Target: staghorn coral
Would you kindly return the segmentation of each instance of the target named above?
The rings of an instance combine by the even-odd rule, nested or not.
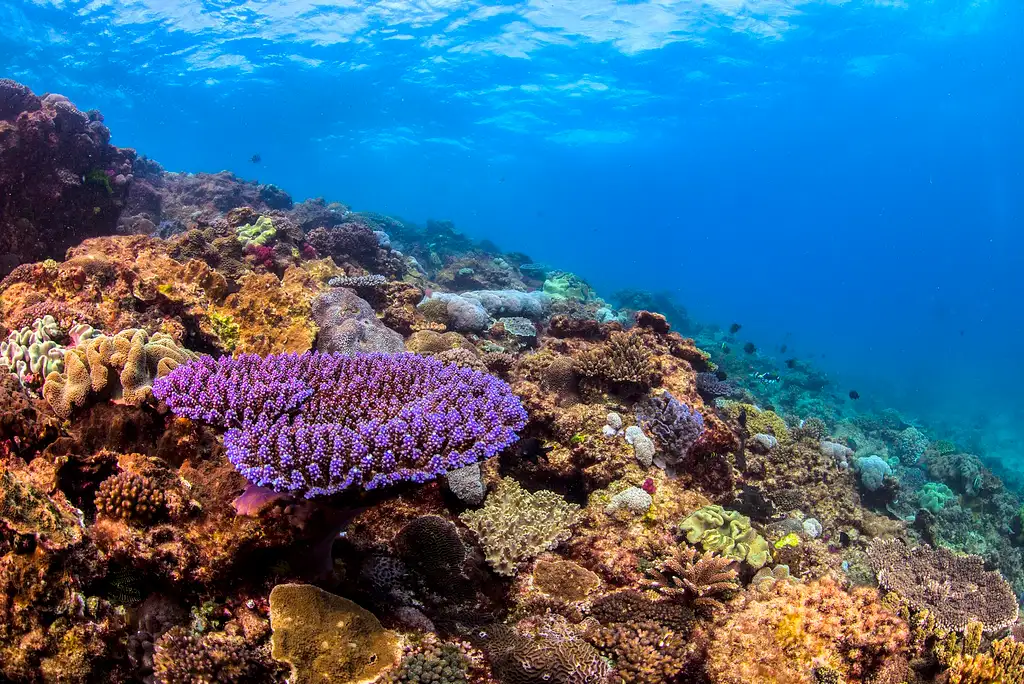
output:
[[[578,518],[579,507],[548,491],[529,493],[513,480],[506,477],[488,497],[483,508],[462,513],[459,519],[477,534],[488,562],[497,573],[507,576],[516,574],[519,564],[532,558],[544,551],[553,549],[571,536],[571,528]]]
[[[163,491],[157,488],[156,483],[146,477],[127,472],[123,472],[106,479],[100,485],[96,493],[95,502],[98,514],[129,521],[148,523],[163,514],[165,505]]]
[[[264,358],[247,354],[216,360],[205,356],[179,368],[157,382],[154,391],[176,414],[226,428],[225,443],[229,460],[250,482],[282,492],[300,493],[307,498],[336,493],[354,485],[372,489],[404,481],[423,482],[460,467],[492,457],[516,440],[515,432],[526,424],[525,412],[504,381],[413,354],[394,355],[366,354],[354,355],[308,353],[301,355],[272,355]]]
[[[767,542],[751,526],[750,519],[735,511],[729,511],[718,505],[709,505],[696,511],[684,520],[679,529],[686,534],[687,541],[692,544],[699,544],[707,551],[718,552],[728,559],[745,562],[755,569],[762,567],[771,557]]]
[[[522,634],[513,628],[504,625],[494,624],[474,632],[473,639],[486,654],[496,678],[503,684],[604,684],[609,677],[610,669],[595,649],[585,642],[570,640],[558,635],[547,635],[543,638],[536,638]]]
[[[723,616],[710,633],[706,670],[712,684],[817,684],[816,668],[827,667],[836,671],[843,681],[850,683],[871,681],[870,675],[898,664],[905,656],[909,635],[907,625],[882,607],[874,590],[862,587],[846,592],[830,578],[808,583],[775,582],[767,591],[749,593],[738,610]]]
[[[654,356],[645,346],[640,336],[632,333],[616,332],[602,345],[583,353],[576,358],[574,368],[579,376],[600,386],[624,393],[637,393],[645,391],[656,384],[660,378],[660,369]]]
[[[698,557],[696,549],[689,547],[679,547],[673,556],[661,562],[656,569],[652,568],[648,572],[651,577],[646,584],[650,588],[672,601],[684,603],[704,612],[710,613],[724,607],[718,597],[727,597],[740,588],[736,580],[737,572],[730,568],[730,559],[706,551]]]
[[[93,394],[109,397],[116,402],[138,407],[152,396],[152,386],[155,380],[168,374],[180,364],[198,357],[194,353],[182,347],[169,336],[159,333],[149,336],[144,330],[126,329],[112,336],[100,335],[84,340],[84,344],[70,349],[64,355],[64,371],[51,373],[43,386],[43,396],[58,416],[66,420],[75,409],[85,406]]]
[[[868,547],[868,556],[882,588],[896,593],[917,611],[927,610],[939,628],[954,631],[963,631],[972,620],[980,622],[986,631],[995,631],[1015,623],[1019,614],[1019,607],[1012,588],[997,571],[985,571],[983,559],[974,555],[958,556],[946,548],[909,547],[899,539],[877,539]]]
[[[243,638],[220,633],[197,635],[190,634],[181,627],[174,627],[155,640],[153,661],[154,667],[154,678],[157,684],[242,684],[256,681],[254,657],[249,651]]]
[[[272,657],[291,666],[293,684],[310,684],[323,681],[352,682],[371,681],[397,665],[401,654],[397,635],[383,628],[375,616],[353,602],[310,585],[296,584],[283,584],[273,587],[269,600],[272,635]]]

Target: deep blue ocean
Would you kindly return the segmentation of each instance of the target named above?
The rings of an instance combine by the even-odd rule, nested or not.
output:
[[[462,232],[581,275],[606,297],[625,287],[669,292],[695,321],[743,325],[741,336],[769,355],[780,347],[827,370],[840,390],[857,389],[864,408],[896,407],[908,417],[977,445],[988,460],[1024,470],[1024,9],[1018,0],[714,0],[696,1],[530,0],[514,3],[442,0],[266,0],[199,2],[191,0],[37,0],[0,3],[0,74],[102,111],[118,145],[135,148],[173,171],[223,171],[279,185],[298,200],[317,195],[417,222],[450,218]]]

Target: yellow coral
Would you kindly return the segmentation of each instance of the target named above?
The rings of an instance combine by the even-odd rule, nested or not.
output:
[[[383,628],[374,615],[353,602],[310,585],[296,584],[282,584],[274,587],[270,595],[270,609],[272,657],[292,666],[292,684],[310,684],[314,682],[335,682],[342,684],[374,681],[398,663],[401,651],[396,634]]]
[[[773,435],[782,443],[787,443],[791,441],[791,435],[784,420],[773,411],[761,409],[752,404],[726,400],[723,404],[724,411],[734,420],[738,419],[741,411],[746,410],[746,429],[752,435],[761,433]]]

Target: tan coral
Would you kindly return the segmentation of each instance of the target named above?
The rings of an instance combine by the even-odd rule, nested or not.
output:
[[[128,329],[111,336],[99,335],[66,352],[64,360],[65,369],[63,373],[50,373],[43,387],[43,395],[59,418],[67,419],[75,409],[84,406],[92,394],[102,394],[122,404],[140,406],[152,397],[152,381],[167,374],[181,363],[198,357],[194,353],[182,347],[167,335],[158,332],[151,337],[143,330]]]
[[[374,615],[353,602],[310,585],[282,584],[274,587],[270,595],[270,617],[272,629],[272,657],[292,666],[292,684],[309,684],[328,681],[346,684],[373,681],[398,664],[402,649],[396,634],[384,629]]]

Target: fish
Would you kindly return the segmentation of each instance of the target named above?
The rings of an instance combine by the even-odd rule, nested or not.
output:
[[[734,323],[730,325],[729,332],[730,334],[734,334],[738,332],[742,327],[742,325],[738,323]]]
[[[850,399],[855,400],[859,399],[860,397],[860,393],[855,390],[850,390],[849,395]]]
[[[787,368],[793,369],[796,367],[797,363],[797,359],[793,358],[789,358],[791,359],[786,360],[785,365],[786,363]]]
[[[754,354],[757,350],[755,345],[751,342],[747,342],[743,348],[744,352],[748,354]]]
[[[774,372],[759,372],[751,373],[750,377],[767,384],[773,384],[780,381],[780,376]]]
[[[780,353],[784,354],[787,350],[787,346],[786,344],[782,344],[780,348]]]
[[[722,353],[727,355],[731,353],[731,348],[725,343],[724,342],[721,346]]]
[[[253,154],[250,160],[253,164],[259,164],[261,161],[261,155],[258,153],[254,154]]]

